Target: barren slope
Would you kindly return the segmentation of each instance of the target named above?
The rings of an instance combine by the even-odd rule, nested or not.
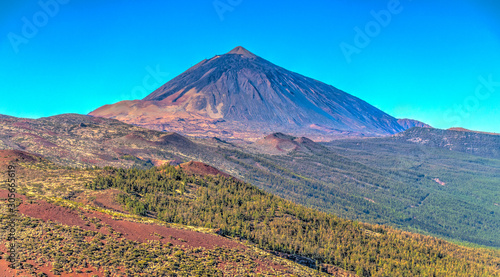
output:
[[[241,47],[237,47],[226,54],[214,56],[197,64],[159,88],[142,100],[126,101],[104,106],[90,113],[90,115],[117,119],[121,121],[154,129],[179,132],[184,134],[202,136],[216,136],[224,138],[239,138],[254,140],[266,134],[277,132],[285,132],[295,135],[306,135],[311,138],[323,140],[340,136],[377,136],[397,133],[405,129],[396,119],[362,100],[329,85],[279,67]]]

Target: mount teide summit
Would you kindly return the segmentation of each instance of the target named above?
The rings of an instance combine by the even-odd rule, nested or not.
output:
[[[377,136],[394,134],[409,128],[399,124],[397,119],[372,106],[366,102],[332,86],[287,70],[255,55],[242,47],[237,47],[229,52],[200,62],[162,86],[142,100],[126,101],[104,106],[90,113],[92,116],[112,118],[125,122],[158,130],[179,132],[187,135],[208,136],[254,140],[270,133],[283,132],[298,136],[308,136],[315,139],[325,140],[340,136]]]

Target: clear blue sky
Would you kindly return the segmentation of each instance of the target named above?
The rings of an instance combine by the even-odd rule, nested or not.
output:
[[[396,117],[418,119],[439,128],[458,126],[483,131],[500,132],[500,4],[493,0],[434,1],[424,0],[376,1],[370,0],[276,1],[253,0],[161,1],[41,0],[41,3],[53,3],[44,8],[36,1],[1,1],[0,8],[0,113],[20,117],[41,117],[64,113],[87,113],[101,106],[122,100],[143,98],[154,89],[203,59],[227,52],[239,45],[280,66],[335,86],[368,102]],[[153,75],[149,71],[161,71],[144,86],[143,79]],[[380,15],[377,23],[373,12]],[[357,34],[360,29],[365,35]]]

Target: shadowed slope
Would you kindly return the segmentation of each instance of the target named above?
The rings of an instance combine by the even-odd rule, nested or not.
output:
[[[159,88],[142,100],[126,101],[104,106],[89,114],[95,116],[113,118],[129,123],[159,130],[173,131],[191,135],[217,136],[224,138],[245,138],[254,140],[267,133],[284,132],[296,135],[306,135],[314,139],[322,139],[334,137],[350,132],[358,136],[362,135],[375,136],[392,134],[405,130],[396,119],[362,100],[329,85],[287,70],[255,55],[242,47],[237,47],[226,54],[214,56],[197,64]]]

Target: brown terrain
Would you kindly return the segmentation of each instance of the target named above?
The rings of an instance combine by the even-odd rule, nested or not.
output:
[[[114,120],[74,114],[67,114],[47,118],[35,119],[27,119],[11,117],[0,117],[0,150],[21,151],[29,153],[36,153],[37,156],[44,157],[57,164],[64,166],[84,167],[89,166],[106,166],[127,167],[136,166],[140,167],[159,166],[165,164],[179,164],[183,161],[196,160],[204,160],[202,156],[214,154],[215,150],[203,146],[187,138],[175,133],[167,133],[150,130],[130,125]]]
[[[44,221],[53,221],[64,225],[73,226],[77,226],[83,229],[95,231],[105,234],[110,234],[104,229],[98,229],[93,226],[88,226],[85,221],[80,218],[83,216],[90,218],[94,217],[99,219],[104,223],[109,225],[116,231],[122,233],[125,238],[140,242],[146,242],[149,240],[157,240],[163,243],[170,243],[177,245],[195,248],[202,247],[210,249],[216,247],[225,247],[242,249],[244,245],[221,236],[181,229],[171,228],[159,225],[153,224],[140,223],[126,220],[118,220],[107,214],[95,211],[81,210],[76,211],[67,207],[63,207],[41,200],[36,200],[36,202],[30,203],[23,202],[19,208],[20,213],[27,216],[40,219]],[[5,198],[7,191],[0,191],[0,198]]]
[[[185,173],[203,176],[208,175],[221,175],[226,177],[235,178],[230,175],[223,172],[209,165],[199,162],[193,161],[189,161],[191,162],[183,163],[177,166],[177,168],[182,168]]]
[[[212,249],[217,247],[234,249],[248,250],[248,247],[241,243],[219,235],[163,226],[155,224],[135,222],[121,219],[113,219],[110,215],[100,212],[85,210],[76,210],[60,206],[41,200],[33,200],[27,201],[26,197],[21,196],[23,202],[19,207],[19,211],[22,215],[46,221],[55,222],[62,225],[73,226],[109,235],[108,229],[98,228],[89,225],[82,217],[93,218],[97,218],[102,224],[109,225],[114,231],[122,234],[125,239],[131,240],[143,243],[153,240],[161,242],[163,244],[169,243],[181,247],[182,249],[191,248],[197,248]],[[287,270],[286,265],[280,264],[268,259],[256,260],[259,265],[257,270],[264,272],[270,269],[277,270]],[[7,268],[8,264],[5,260],[0,260],[0,272],[3,272],[4,276],[19,276],[14,274],[19,271]],[[38,272],[47,274],[49,276],[56,276],[50,271],[51,266],[47,264],[43,265],[37,265],[34,263],[38,269]],[[104,276],[101,270],[92,269],[91,273],[79,275],[77,276],[90,276],[93,274],[100,276]],[[8,191],[4,190],[0,190],[0,199],[6,199]],[[6,252],[5,245],[1,244],[3,251]],[[76,276],[69,274],[64,274],[60,276]]]
[[[290,262],[275,255],[256,253],[253,247],[237,240],[218,235],[217,230],[176,225],[166,225],[158,221],[152,222],[148,219],[144,221],[128,215],[123,207],[114,200],[121,191],[114,189],[95,191],[78,190],[68,183],[70,189],[62,199],[69,199],[81,206],[68,206],[58,198],[36,195],[26,196],[22,194],[15,194],[20,203],[18,210],[20,217],[32,220],[39,220],[57,229],[64,226],[92,232],[120,240],[132,241],[143,244],[148,244],[156,241],[162,245],[202,254],[206,251],[230,251],[231,255],[238,255],[242,257],[251,257],[252,267],[249,271],[266,275],[279,275],[288,276],[299,273],[305,276],[314,276],[306,268]],[[46,168],[48,162],[41,157],[17,150],[0,150],[0,163],[4,166],[10,163],[15,164],[18,178],[23,181],[21,186],[29,187],[38,180],[49,180],[45,186],[51,186],[51,177],[54,173],[63,177],[66,173],[72,175],[86,171],[63,170],[51,167]],[[24,264],[31,267],[31,272],[44,273],[48,276],[107,276],[106,270],[100,267],[86,266],[71,269],[77,273],[58,273],[54,270],[56,261],[44,260],[31,254]],[[215,168],[199,162],[187,162],[179,165],[186,173],[200,175],[220,175],[231,177]],[[25,270],[12,269],[8,267],[10,263],[4,259],[0,259],[0,276],[32,276]],[[216,267],[223,272],[233,272],[238,268],[245,268],[246,263],[236,263],[229,261],[220,261]],[[7,201],[9,191],[0,188],[0,201]],[[43,241],[53,236],[49,233],[37,238],[39,233],[32,238]],[[1,241],[0,248],[1,253],[7,253],[7,241]],[[24,232],[31,232],[18,226],[17,232],[24,236]],[[339,273],[335,276],[351,276],[338,268]],[[95,240],[96,235],[85,240]]]
[[[321,146],[308,138],[304,137],[295,137],[281,133],[273,133],[261,139],[257,140],[253,147],[263,152],[273,154],[285,154],[292,151],[300,151],[309,152],[312,150],[320,150],[323,148]]]
[[[19,162],[34,162],[38,161],[42,158],[41,157],[35,154],[31,154],[23,151],[15,150],[0,150],[0,165],[4,165],[8,164],[12,162],[18,163]]]
[[[415,126],[429,126],[414,120],[404,119],[400,121],[360,99],[329,85],[287,70],[259,57],[240,46],[227,53],[203,60],[159,88],[142,100],[125,101],[103,106],[90,113],[92,116],[116,119],[127,123],[161,131],[177,132],[185,135],[203,137],[218,137],[226,139],[240,139],[248,141],[255,141],[266,135],[277,132],[285,132],[295,136],[307,136],[316,141],[326,141],[341,137],[383,136],[393,134]]]

